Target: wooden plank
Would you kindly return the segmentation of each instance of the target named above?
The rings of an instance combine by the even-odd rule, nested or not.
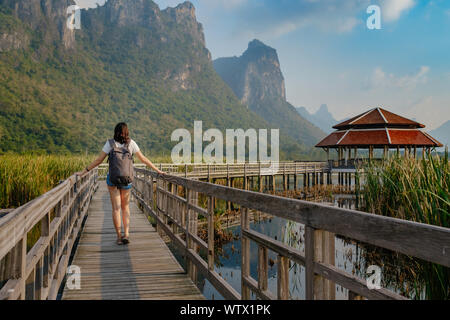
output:
[[[243,280],[248,287],[261,299],[266,300],[276,300],[277,298],[276,296],[272,294],[269,290],[262,291],[259,287],[259,286],[256,280],[255,280],[249,276],[248,277],[244,277]]]
[[[334,266],[323,263],[314,263],[314,272],[341,285],[346,288],[356,293],[369,299],[382,300],[408,300],[407,298],[397,294],[391,291],[384,288],[378,289],[368,289],[366,281],[365,281],[342,270],[341,270]]]
[[[243,230],[242,234],[246,237],[267,248],[277,253],[287,257],[292,260],[302,265],[305,265],[305,259],[304,255],[300,251],[281,242],[273,239],[267,236],[252,230]]]
[[[70,290],[65,286],[62,298],[67,300],[82,299],[182,299],[193,300],[204,299],[203,295],[189,278],[146,217],[138,208],[134,202],[130,204],[130,243],[126,245],[118,245],[114,242],[116,237],[111,215],[111,206],[108,192],[105,184],[101,183],[99,190],[95,194],[89,208],[88,217],[79,242],[72,264],[81,267],[81,290]],[[185,245],[181,238],[172,234],[176,240]],[[164,232],[172,232],[171,228],[165,226]],[[136,195],[136,201],[145,200]],[[152,216],[157,214],[148,207]],[[142,184],[141,188],[146,188],[146,184]],[[161,218],[157,217],[159,222],[162,222]]]

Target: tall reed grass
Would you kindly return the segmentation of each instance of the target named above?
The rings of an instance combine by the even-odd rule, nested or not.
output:
[[[420,160],[409,157],[395,157],[379,163],[368,164],[364,168],[364,178],[365,182],[361,193],[364,206],[363,210],[377,214],[450,228],[450,196],[449,192],[450,182],[450,168],[447,149],[442,157],[435,154],[429,154]],[[413,259],[412,263],[420,268],[414,268],[413,273],[418,273],[415,284],[416,296],[420,296],[419,291],[425,290],[426,299],[450,299],[450,268],[435,264]]]
[[[21,206],[55,187],[60,181],[65,179],[72,175],[73,173],[82,169],[92,160],[92,157],[80,156],[64,156],[48,155],[44,156],[28,155],[4,155],[0,157],[0,208],[13,208]]]

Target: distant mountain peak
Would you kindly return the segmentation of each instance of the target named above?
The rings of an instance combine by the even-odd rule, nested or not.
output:
[[[302,116],[324,131],[328,133],[333,132],[332,126],[338,122],[329,111],[327,104],[322,104],[319,108],[315,113],[311,113],[304,107],[300,107],[296,108],[297,112]]]
[[[271,48],[265,44],[261,41],[257,39],[253,39],[255,40],[250,41],[248,45],[248,49],[251,49],[260,47],[264,47]],[[271,49],[273,49],[272,47]]]
[[[450,145],[450,120],[448,120],[439,127],[429,132],[432,137],[436,139],[440,142],[445,145]]]
[[[286,99],[286,95],[285,80],[280,68],[279,58],[276,50],[257,39],[255,39],[249,42],[247,50],[239,57],[219,58],[214,61],[214,67],[223,80],[228,84],[240,101],[265,119],[270,123],[280,128],[282,133],[289,135],[296,140],[309,145],[318,138],[322,137],[324,133],[307,121],[297,113],[293,106],[288,103]]]

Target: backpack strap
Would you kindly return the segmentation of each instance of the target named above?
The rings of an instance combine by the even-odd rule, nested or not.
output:
[[[113,139],[109,139],[108,141],[112,150],[115,148],[115,140]]]
[[[130,149],[131,139],[129,139],[129,141],[125,144],[125,148],[128,150],[131,155],[133,155]]]
[[[115,140],[113,139],[109,139],[108,141],[111,148],[111,149],[108,155],[107,163],[109,163],[109,160],[111,156],[111,152],[114,150],[115,146]]]
[[[125,146],[129,152],[132,158],[133,164],[134,162],[134,155],[131,151],[130,149],[131,139],[129,139],[129,140],[126,144]]]

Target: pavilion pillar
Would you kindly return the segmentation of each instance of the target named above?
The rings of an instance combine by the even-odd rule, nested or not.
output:
[[[348,160],[350,163],[351,165],[351,147],[348,147]]]
[[[348,165],[348,161],[347,152],[346,153],[347,149],[345,146],[343,150],[344,161],[344,165],[346,166]]]

